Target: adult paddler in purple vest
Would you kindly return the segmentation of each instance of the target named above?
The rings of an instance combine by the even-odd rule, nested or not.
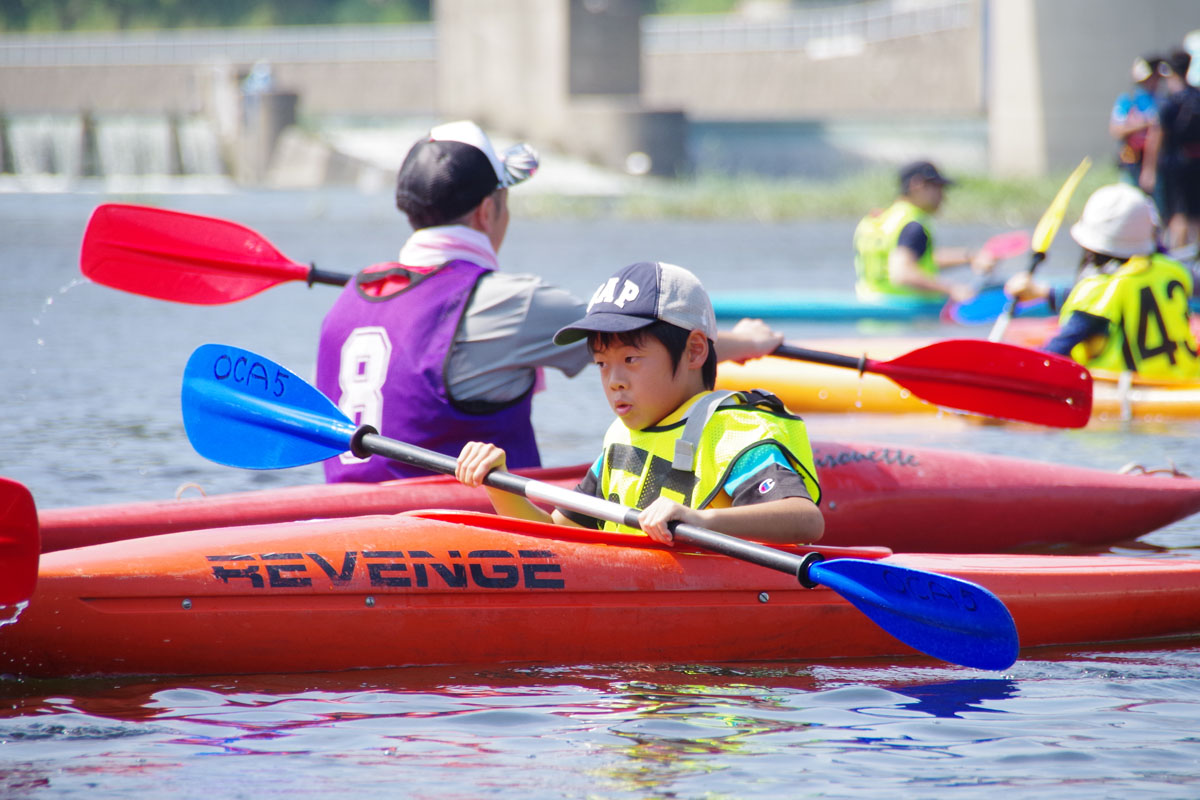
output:
[[[572,377],[592,361],[584,344],[564,348],[553,344],[554,332],[586,313],[584,301],[531,275],[499,272],[497,255],[509,225],[508,189],[535,174],[539,158],[528,145],[518,144],[498,156],[484,132],[472,121],[459,121],[436,126],[410,149],[398,173],[396,203],[415,231],[401,248],[397,263],[379,264],[359,272],[346,286],[323,321],[317,359],[316,385],[356,424],[371,424],[384,435],[456,457],[468,441],[492,442],[507,451],[509,468],[541,466],[531,419],[531,404],[540,368],[553,367]],[[428,473],[378,456],[359,460],[348,453],[324,462],[327,482],[372,482]],[[783,339],[759,320],[745,320],[717,337],[718,357],[740,361],[767,354]]]

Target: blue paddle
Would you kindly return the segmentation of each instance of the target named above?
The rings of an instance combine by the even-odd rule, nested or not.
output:
[[[316,462],[349,451],[361,457],[374,454],[444,474],[455,474],[456,458],[381,436],[369,426],[357,427],[324,395],[286,369],[261,356],[230,346],[210,344],[197,348],[185,368],[182,391],[183,417],[188,438],[200,455],[225,465],[254,469],[274,469]],[[1009,611],[995,595],[974,583],[939,574],[866,560],[838,559],[824,562],[817,552],[801,556],[687,524],[674,524],[675,541],[794,575],[806,587],[824,585],[841,595],[886,631],[913,648],[949,662],[984,669],[1004,669],[1014,663],[1018,649],[1017,631]],[[488,486],[637,529],[637,510],[508,472],[494,471],[484,480]]]
[[[1009,298],[1005,294],[1002,286],[988,286],[971,299],[963,303],[948,303],[943,312],[943,319],[963,325],[975,325],[993,323],[1006,308]],[[1045,299],[1018,303],[1013,315],[1024,317],[1047,316],[1051,313]]]
[[[963,325],[974,325],[994,323],[1009,304],[1010,298],[1005,294],[1002,286],[986,287],[971,300],[961,304],[948,302],[942,313],[943,320]],[[1014,307],[1013,316],[1022,318],[1045,317],[1054,315],[1046,298],[1018,301]],[[1200,297],[1193,296],[1188,303],[1192,313],[1200,313]],[[1055,290],[1060,292],[1064,289],[1060,287]]]

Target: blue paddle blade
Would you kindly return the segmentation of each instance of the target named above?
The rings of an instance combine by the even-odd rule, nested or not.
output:
[[[251,352],[227,345],[207,344],[195,349],[185,368],[181,396],[184,425],[189,440],[200,455],[223,465],[254,469],[271,469],[298,466],[333,457],[348,450],[356,427],[327,397],[285,368]]]
[[[947,315],[950,321],[965,325],[990,323],[996,319],[1003,309],[1007,300],[1001,286],[986,287],[965,303],[950,303],[947,308]]]
[[[994,322],[1003,311],[1009,298],[1004,293],[1002,286],[985,288],[969,301],[960,304],[950,303],[947,307],[945,317],[950,321],[964,325],[988,324]],[[1046,299],[1019,302],[1015,310],[1015,317],[1049,317],[1052,313]]]
[[[813,564],[808,572],[811,579],[836,591],[889,633],[915,649],[949,662],[982,669],[1003,670],[1015,663],[1019,647],[1017,631],[1010,613],[999,598],[979,585],[954,577],[865,560],[836,559]]]

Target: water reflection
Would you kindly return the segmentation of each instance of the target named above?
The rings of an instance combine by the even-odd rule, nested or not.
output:
[[[1002,700],[1015,696],[1018,690],[1016,682],[1006,679],[991,679],[985,678],[964,680],[895,689],[916,702],[903,705],[905,711],[943,718],[956,718],[966,711],[977,711],[989,713],[1002,713],[999,708],[990,707],[986,701]]]
[[[315,775],[336,775],[348,791],[357,785],[353,768],[387,765],[389,778],[470,798],[484,785],[503,785],[518,796],[751,796],[777,796],[796,780],[826,785],[836,764],[837,786],[878,785],[878,780],[918,780],[929,792],[983,779],[1019,786],[1033,770],[1050,787],[1078,778],[1069,767],[1098,749],[1142,748],[1171,762],[1197,731],[1200,647],[1053,650],[1022,660],[1004,677],[980,677],[978,672],[914,659],[896,664],[873,660],[817,664],[633,665],[385,670],[316,675],[241,676],[203,680],[155,679],[116,681],[0,681],[0,788],[9,792],[100,767],[142,789],[179,771],[199,777],[209,759],[289,756],[287,770],[254,766],[244,790],[297,787]],[[1100,768],[1095,778],[1121,779],[1123,768]]]

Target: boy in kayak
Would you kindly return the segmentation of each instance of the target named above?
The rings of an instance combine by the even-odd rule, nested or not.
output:
[[[882,296],[965,302],[975,295],[976,289],[967,285],[947,282],[938,275],[942,269],[969,264],[977,274],[986,274],[996,265],[996,257],[985,247],[974,253],[964,248],[935,248],[932,233],[932,217],[942,205],[945,187],[954,184],[929,161],[917,161],[903,167],[900,172],[900,195],[888,209],[871,213],[860,221],[854,233],[855,265],[857,276],[856,291],[860,299],[875,299]]]
[[[459,121],[436,126],[410,149],[397,176],[396,203],[414,229],[395,262],[363,269],[348,283],[321,324],[315,385],[357,424],[371,424],[383,433],[452,456],[469,440],[495,441],[507,450],[511,468],[540,466],[540,456],[531,421],[532,400],[541,368],[553,367],[572,377],[591,361],[585,346],[557,347],[551,342],[554,332],[584,312],[583,300],[532,275],[500,272],[497,255],[509,225],[508,190],[535,174],[539,158],[528,145],[516,145],[498,156],[486,134],[472,121]],[[364,460],[347,453],[324,463],[327,482],[373,482],[424,474],[423,470],[374,455]],[[771,352],[783,338],[759,320],[744,320],[720,337],[721,358],[743,360]]]
[[[585,339],[592,359],[598,366],[605,394],[618,419],[608,428],[602,452],[576,490],[641,509],[638,519],[643,531],[659,543],[673,543],[667,522],[677,520],[736,536],[775,543],[805,543],[819,540],[825,527],[818,505],[821,492],[804,423],[773,396],[763,392],[716,392],[715,317],[707,294],[692,272],[671,264],[642,262],[624,268],[599,287],[582,318],[558,330],[553,342],[566,346]],[[617,530],[621,527],[570,511],[547,514],[525,498],[488,487],[489,496],[498,514],[527,519]],[[456,477],[467,486],[479,486],[490,470],[506,468],[506,452],[492,443],[470,442],[459,456]]]
[[[1081,276],[1062,305],[1059,330],[1042,349],[1070,357],[1089,368],[1116,371],[1134,371],[1146,378],[1197,378],[1200,374],[1196,340],[1189,326],[1189,300],[1193,290],[1193,278],[1187,267],[1159,252],[1157,236],[1158,216],[1152,200],[1136,187],[1121,183],[1098,188],[1089,198],[1078,222],[1070,230],[1071,236],[1083,249],[1080,267]],[[1054,306],[1056,295],[1049,286],[1034,282],[1026,272],[1010,277],[1004,291],[1020,300],[1048,298]]]

